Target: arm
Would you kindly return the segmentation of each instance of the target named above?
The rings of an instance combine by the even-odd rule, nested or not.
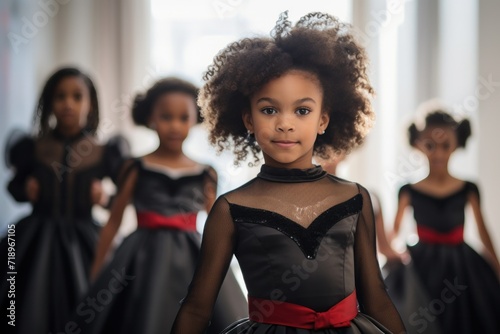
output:
[[[410,196],[408,192],[402,189],[399,194],[399,198],[397,212],[395,218],[391,239],[396,237],[400,231],[401,223],[403,219],[405,213],[406,207],[410,206]]]
[[[363,209],[358,220],[355,236],[354,254],[355,258],[356,287],[359,305],[362,312],[374,318],[393,333],[398,334],[405,333],[405,328],[399,314],[396,309],[386,291],[385,285],[383,281],[376,255],[376,238],[374,217],[369,194],[363,187],[359,190],[363,196]]]
[[[403,188],[400,190],[399,195],[398,206],[394,222],[392,231],[389,232],[389,235],[385,234],[379,240],[379,246],[383,241],[384,245],[380,249],[381,253],[386,257],[388,262],[398,261],[397,262],[405,261],[409,255],[406,253],[400,253],[394,250],[392,243],[398,235],[400,231],[402,221],[406,212],[406,208],[410,205],[410,194]],[[381,228],[377,226],[377,232]],[[385,236],[385,242],[382,240]]]
[[[381,253],[388,258],[398,257],[398,256],[391,247],[386,234],[382,210],[379,199],[372,193],[370,193],[373,204],[375,215],[375,221],[377,238],[377,242],[378,248]]]
[[[218,179],[216,171],[212,168],[210,166],[207,170],[207,174],[205,178],[204,187],[204,199],[205,209],[208,215],[216,199],[217,187],[217,183]]]
[[[109,139],[104,151],[102,163],[104,168],[104,175],[110,178],[114,184],[118,184],[124,165],[125,167],[130,156],[130,146],[127,140],[122,136],[118,135]],[[106,209],[110,210],[116,197],[116,193],[112,194],[106,193],[102,187],[101,181],[95,180],[94,181],[91,188],[91,195],[92,203],[99,205]]]
[[[480,238],[485,247],[494,267],[499,274],[500,272],[500,264],[494,248],[493,244],[491,240],[485,224],[480,206],[480,201],[479,192],[476,187],[474,187],[476,191],[471,192],[468,196],[468,200],[472,208],[475,219],[477,226]]]
[[[187,295],[178,313],[172,329],[171,334],[181,334],[188,333],[192,334],[203,333],[209,324],[213,308],[219,291],[226,274],[232,258],[235,243],[234,228],[233,222],[229,210],[229,204],[225,198],[220,197],[215,203],[207,219],[204,230],[200,256],[196,270]]]
[[[129,202],[132,197],[137,177],[137,169],[129,170],[132,168],[133,161],[131,161],[124,166],[123,176],[124,180],[117,196],[113,204],[108,222],[102,229],[97,246],[96,255],[92,266],[90,275],[92,280],[94,280],[99,272],[103,264],[111,244],[121,224],[124,211]]]

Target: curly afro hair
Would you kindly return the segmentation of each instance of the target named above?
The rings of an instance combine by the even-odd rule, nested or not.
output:
[[[426,129],[433,127],[447,127],[453,129],[456,135],[458,147],[463,147],[465,149],[468,138],[472,135],[470,120],[466,119],[458,121],[447,111],[445,107],[441,105],[435,99],[422,104],[420,108],[420,112],[425,118],[420,122],[411,124],[408,129],[409,144],[415,148],[421,133]]]
[[[350,25],[341,22],[335,17],[322,13],[311,13],[301,18],[293,27],[285,11],[280,17],[271,33],[271,37],[246,38],[230,44],[216,55],[204,76],[205,84],[201,90],[198,103],[210,130],[209,141],[220,150],[232,148],[235,155],[235,165],[245,159],[249,152],[253,152],[254,162],[259,162],[258,154],[260,150],[252,136],[248,136],[242,118],[242,113],[250,110],[250,96],[271,80],[281,76],[292,70],[302,70],[312,73],[318,78],[323,90],[323,112],[329,113],[330,121],[324,134],[317,137],[314,147],[314,153],[324,158],[328,158],[328,151],[339,153],[347,153],[362,142],[373,122],[374,116],[370,100],[374,92],[368,78],[367,69],[368,61],[364,48],[356,41]]]
[[[192,96],[194,101],[196,102],[198,95],[199,89],[194,85],[189,82],[176,77],[169,77],[158,80],[151,88],[149,88],[145,94],[137,94],[132,105],[132,117],[136,125],[142,125],[147,127],[155,103],[160,96],[171,93],[184,93]],[[197,121],[199,124],[202,120],[199,108],[197,108]]]

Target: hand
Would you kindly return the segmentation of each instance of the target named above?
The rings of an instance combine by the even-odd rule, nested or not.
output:
[[[410,255],[408,251],[406,249],[404,252],[400,253],[396,251],[391,248],[391,249],[387,250],[381,253],[386,257],[386,261],[389,263],[401,263],[405,264],[409,263],[410,259]]]
[[[106,202],[107,202],[108,198],[107,194],[104,192],[101,181],[95,178],[92,182],[90,191],[91,201],[92,204],[96,204],[98,205],[105,206]]]
[[[37,179],[31,176],[27,178],[25,185],[25,192],[28,199],[31,203],[33,203],[37,202],[39,197],[40,187],[39,183]]]

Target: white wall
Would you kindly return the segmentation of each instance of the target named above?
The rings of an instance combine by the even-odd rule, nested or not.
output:
[[[478,148],[479,158],[478,162],[480,183],[482,194],[482,204],[490,233],[496,246],[497,257],[500,253],[500,150],[499,146],[500,142],[500,44],[499,36],[500,32],[500,21],[498,16],[500,12],[500,2],[492,0],[479,1],[479,25],[478,33],[479,37],[478,50],[478,75],[481,79],[480,88],[477,95],[479,102],[479,139]],[[490,81],[490,86],[481,83]]]

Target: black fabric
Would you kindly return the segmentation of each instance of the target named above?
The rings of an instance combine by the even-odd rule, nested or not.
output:
[[[297,244],[308,259],[315,259],[322,240],[333,225],[345,218],[353,215],[359,213],[362,207],[362,195],[357,195],[348,201],[334,206],[326,210],[315,219],[307,229],[291,220],[277,213],[270,211],[246,207],[235,204],[230,204],[231,215],[235,223],[246,223],[263,225],[274,228],[287,236]]]
[[[227,333],[400,333],[405,331],[400,318],[386,292],[377,262],[375,244],[375,228],[370,198],[366,190],[358,185],[324,173],[320,167],[302,171],[275,168],[264,165],[259,176],[239,188],[220,197],[209,215],[204,231],[201,258],[187,296],[177,317],[172,333],[202,333],[208,324],[213,304],[233,254],[237,256],[250,297],[274,300],[283,300],[311,308],[319,312],[325,311],[356,290],[360,309],[365,315],[360,312],[348,328],[337,329],[331,328],[319,331],[305,330],[282,326],[256,323],[244,319],[229,329]],[[318,249],[315,258],[308,258],[309,250],[302,245],[304,238],[309,239],[313,249]],[[307,236],[307,230],[312,231],[314,240]],[[288,183],[287,173],[293,181]]]
[[[135,190],[133,201],[136,211],[141,212],[145,211],[158,213],[164,216],[170,216],[176,214],[197,212],[203,209],[205,201],[204,188],[205,182],[211,181],[208,174],[208,167],[200,165],[194,170],[178,175],[172,174],[172,171],[164,167],[149,166],[139,159],[137,161],[137,167],[140,171],[137,182],[138,186]]]
[[[127,237],[118,248],[109,264],[105,267],[89,291],[79,304],[72,319],[83,333],[100,334],[114,333],[127,334],[161,334],[169,332],[192,278],[200,251],[200,234],[193,231],[182,231],[166,228],[139,228]],[[136,159],[130,168],[135,169],[138,173],[133,199],[137,211],[146,211],[166,216],[199,211],[204,207],[203,188],[206,182],[213,182],[209,167],[201,165],[177,175],[171,170],[163,166],[149,165],[140,159]],[[208,334],[218,334],[228,325],[247,314],[246,300],[232,272],[228,272],[226,276],[212,316]],[[87,300],[97,299],[101,291],[109,290],[110,282],[114,282],[117,276],[124,277],[118,289],[110,294],[109,302],[99,304],[100,312],[93,311]]]
[[[15,224],[15,245],[16,249],[15,268],[17,272],[16,279],[16,327],[9,326],[6,321],[1,321],[0,333],[63,333],[72,310],[88,287],[89,268],[92,263],[100,226],[93,219],[91,213],[90,187],[93,179],[101,179],[108,176],[116,180],[116,175],[111,175],[105,152],[114,151],[113,164],[119,164],[124,161],[128,152],[111,149],[112,144],[102,145],[97,142],[95,137],[82,134],[69,139],[55,132],[37,140],[27,137],[21,138],[19,142],[13,145],[9,153],[14,175],[8,186],[8,190],[17,201],[26,201],[25,184],[28,177],[34,177],[40,185],[39,198],[33,206],[32,213]],[[0,276],[0,307],[5,311],[10,303],[7,293],[9,289],[6,273],[10,271],[5,260],[3,265],[5,269]],[[0,255],[7,260],[8,246],[8,238],[4,237],[0,243]]]
[[[401,265],[391,269],[386,280],[390,292],[398,302],[398,307],[406,323],[410,333],[500,333],[500,319],[497,314],[500,309],[500,283],[495,273],[489,264],[466,243],[455,245],[420,242],[408,247],[412,260],[410,265],[405,267]],[[463,187],[454,193],[441,197],[432,196],[416,189],[410,185],[406,185],[400,189],[400,196],[406,193],[410,198],[417,224],[444,233],[464,225],[464,212],[469,196],[475,196],[479,199],[479,189],[473,182],[465,182]],[[414,291],[419,291],[417,299]]]

